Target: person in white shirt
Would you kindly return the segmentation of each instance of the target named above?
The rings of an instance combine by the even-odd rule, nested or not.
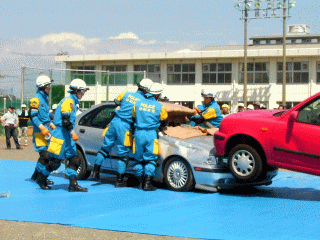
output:
[[[8,112],[2,116],[0,120],[1,122],[5,127],[6,141],[7,149],[11,149],[11,145],[10,138],[13,137],[15,144],[17,149],[21,149],[21,147],[18,141],[17,135],[15,131],[19,123],[17,114],[14,112],[14,108],[15,107],[11,106],[8,108]]]
[[[29,117],[27,109],[26,111],[26,106],[27,105],[23,104],[21,106],[21,111],[18,112],[19,125],[18,128],[18,140],[20,145],[22,145],[21,139],[22,141],[22,135],[24,139],[24,146],[27,146],[27,141],[28,133],[27,135],[28,129],[28,125]]]

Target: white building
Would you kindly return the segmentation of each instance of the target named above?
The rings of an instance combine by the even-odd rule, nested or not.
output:
[[[207,47],[200,51],[162,53],[120,54],[65,56],[57,56],[54,60],[65,62],[68,69],[85,70],[81,72],[74,72],[67,74],[67,82],[76,77],[84,79],[90,87],[89,93],[84,96],[82,108],[105,101],[112,101],[122,91],[136,89],[136,83],[144,74],[129,74],[135,71],[146,71],[147,76],[153,80],[162,83],[165,87],[165,95],[173,102],[181,102],[192,107],[199,104],[202,100],[200,93],[203,87],[217,92],[217,100],[220,104],[227,103],[231,105],[231,110],[235,111],[238,103],[243,101],[243,72],[244,50],[243,46],[220,46],[216,47]],[[286,100],[289,106],[293,105],[320,91],[320,35],[313,35],[309,33],[309,27],[305,25],[288,25],[289,32],[287,36],[287,73]],[[282,36],[256,36],[251,38],[252,43],[248,47],[248,104],[257,101],[265,104],[268,108],[272,108],[282,101],[282,58],[283,54],[282,41]],[[109,71],[109,76],[105,71]]]

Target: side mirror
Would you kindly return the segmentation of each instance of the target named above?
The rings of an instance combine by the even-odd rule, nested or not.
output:
[[[289,119],[289,122],[295,122],[298,116],[298,111],[292,111],[290,114],[288,121]]]

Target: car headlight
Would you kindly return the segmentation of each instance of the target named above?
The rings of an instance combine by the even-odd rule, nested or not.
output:
[[[205,162],[204,160],[203,164],[210,165],[216,165],[217,164],[217,160],[215,156],[213,155],[209,155],[206,159],[205,157]]]

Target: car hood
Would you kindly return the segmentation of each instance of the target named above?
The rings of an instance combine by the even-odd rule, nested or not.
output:
[[[232,114],[229,115],[224,118],[224,119],[239,118],[244,119],[242,118],[248,119],[253,118],[257,118],[261,117],[266,118],[274,116],[274,114],[284,111],[282,110],[252,110],[250,111],[245,111]]]
[[[210,152],[214,147],[213,136],[210,135],[204,136],[195,137],[187,139],[180,139],[172,137],[169,136],[162,133],[160,136],[160,140],[168,142],[170,144],[175,145],[184,146],[189,148],[198,149],[204,150]]]

